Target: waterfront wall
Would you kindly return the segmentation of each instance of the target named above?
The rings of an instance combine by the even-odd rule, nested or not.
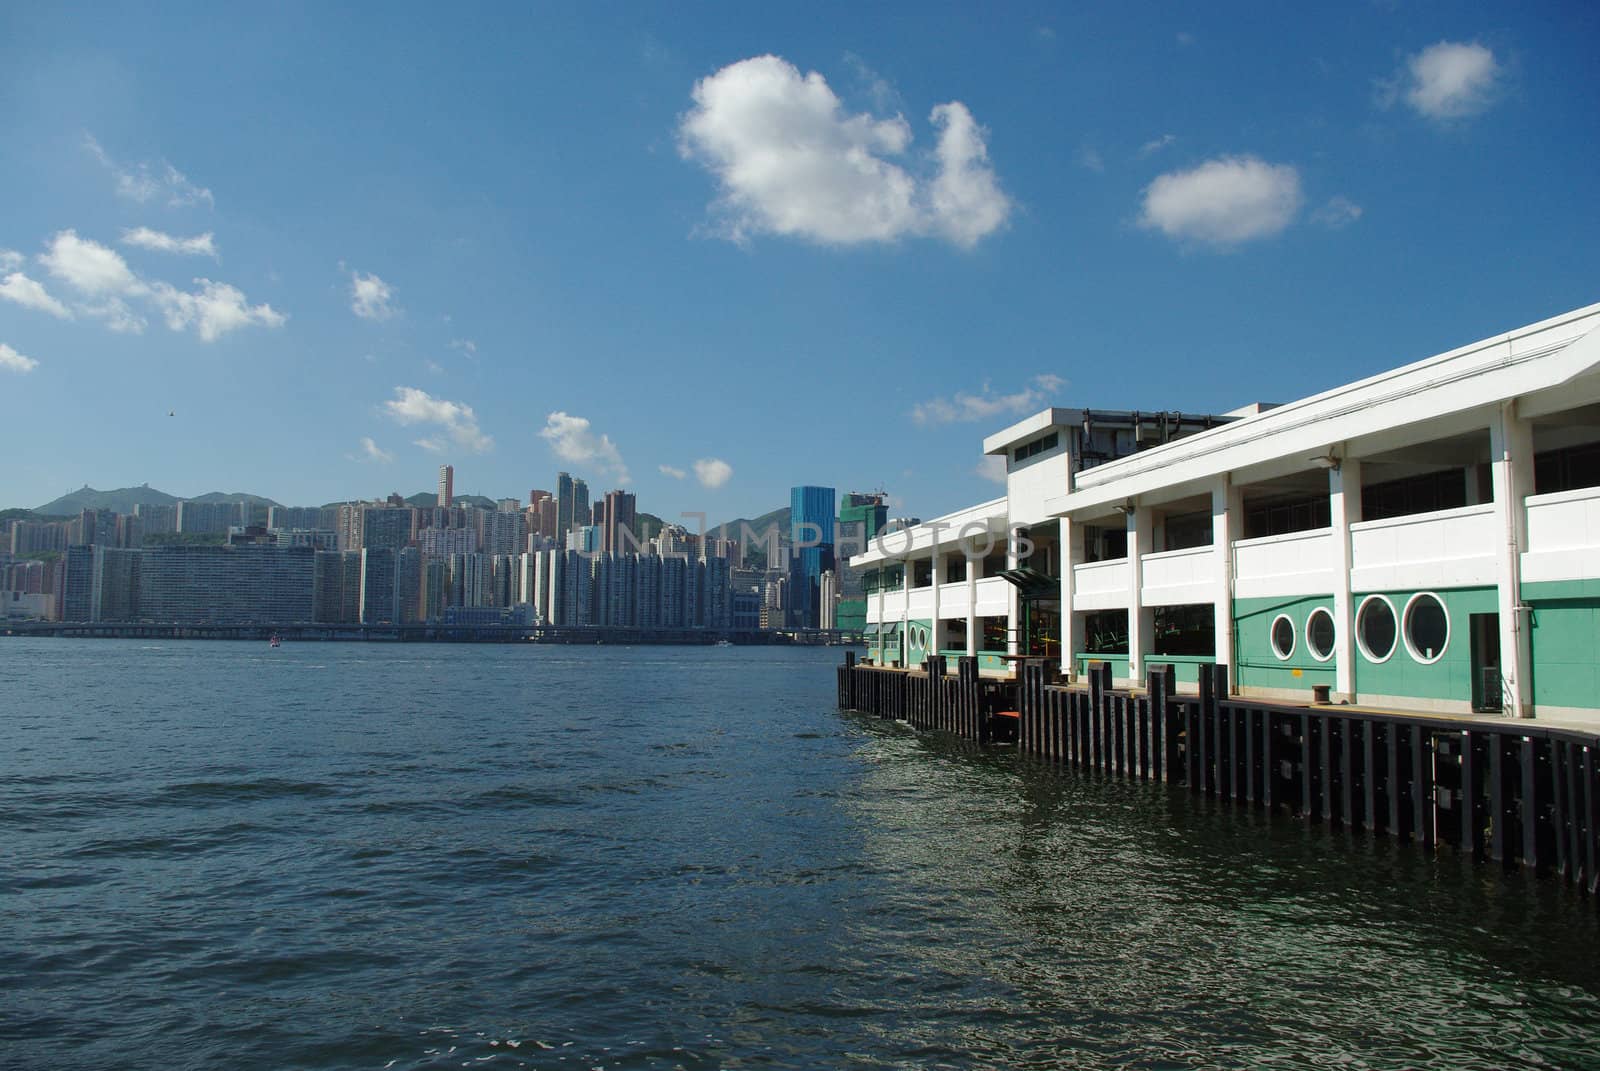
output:
[[[1021,752],[1050,764],[1175,785],[1234,804],[1395,838],[1427,849],[1450,848],[1480,860],[1559,877],[1594,897],[1600,884],[1600,735],[1509,721],[1504,724],[1355,711],[1339,706],[1301,707],[1262,703],[1228,696],[1227,668],[1201,665],[1198,696],[1178,695],[1176,675],[1170,667],[1150,673],[1144,693],[1113,690],[1109,664],[1092,664],[1087,687],[1058,685],[1044,660],[1025,661],[1016,680],[981,680],[967,658],[954,679],[932,658],[921,673],[857,666],[849,655],[839,670],[839,706],[985,742],[1015,739]]]

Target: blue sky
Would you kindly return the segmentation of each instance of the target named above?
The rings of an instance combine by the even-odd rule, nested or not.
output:
[[[638,491],[641,509],[732,517],[783,505],[792,483],[888,489],[902,513],[931,516],[997,493],[978,466],[981,437],[1046,404],[1220,412],[1254,400],[1288,400],[1597,300],[1600,15],[1589,5],[1258,5],[976,8],[711,6],[31,6],[0,9],[0,417],[0,505],[36,505],[74,488],[147,482],[177,494],[247,490],[298,505],[430,488],[441,461],[456,465],[457,490],[506,497],[552,486],[557,469]]]

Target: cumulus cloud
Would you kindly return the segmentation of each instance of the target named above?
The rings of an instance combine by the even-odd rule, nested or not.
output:
[[[692,93],[694,104],[679,125],[680,152],[716,175],[722,193],[715,206],[724,236],[740,242],[757,234],[774,234],[834,245],[892,241],[909,236],[936,236],[968,248],[1003,225],[1012,207],[989,163],[983,130],[961,102],[940,103],[929,116],[938,133],[933,155],[908,167],[902,164],[912,141],[912,129],[903,117],[879,118],[866,113],[849,115],[822,75],[804,74],[782,58],[769,55],[737,62],[696,83]]]
[[[163,252],[192,255],[217,256],[213,233],[208,232],[189,238],[182,238],[141,226],[137,228],[124,230],[121,240],[123,244]]]
[[[374,274],[364,275],[357,271],[351,271],[351,310],[360,318],[377,321],[390,320],[399,310],[393,303],[393,289],[383,280]]]
[[[1349,199],[1341,195],[1335,195],[1313,213],[1311,217],[1314,222],[1332,229],[1340,229],[1359,220],[1363,214],[1363,208]]]
[[[687,475],[685,470],[664,464],[657,466],[660,473],[674,479],[681,480],[685,479]]]
[[[163,199],[169,207],[181,207],[202,203],[214,208],[214,198],[210,190],[192,183],[183,173],[164,160],[158,163],[142,162],[129,166],[118,164],[102,147],[92,135],[85,134],[84,147],[114,176],[118,195],[141,204]]]
[[[620,484],[630,483],[628,470],[615,443],[607,435],[594,433],[589,419],[571,415],[563,411],[548,413],[546,426],[539,432],[540,437],[547,441],[558,458],[576,465],[588,465],[613,474]]]
[[[918,425],[929,425],[986,420],[1005,414],[1022,415],[1041,407],[1065,386],[1066,381],[1057,375],[1046,373],[1035,376],[1022,390],[1007,394],[994,394],[989,383],[985,382],[979,393],[959,392],[948,398],[937,398],[915,404],[910,416]]]
[[[1401,75],[1380,85],[1380,101],[1387,106],[1399,97],[1418,114],[1436,121],[1464,119],[1482,112],[1493,102],[1502,70],[1492,51],[1481,44],[1441,41],[1409,57]]]
[[[493,439],[481,431],[472,408],[462,403],[434,398],[426,392],[413,387],[395,387],[396,397],[384,403],[384,410],[389,417],[402,425],[436,425],[450,442],[463,449],[476,453],[486,453],[493,448]],[[447,447],[447,440],[434,435],[417,440],[417,445],[440,453]]]
[[[89,239],[80,238],[72,229],[57,232],[38,259],[53,276],[65,282],[85,298],[76,308],[80,314],[103,321],[113,332],[141,333],[147,323],[130,302],[139,300],[156,308],[172,331],[193,330],[202,341],[211,342],[234,329],[252,325],[278,328],[287,318],[268,304],[250,305],[242,291],[232,285],[203,278],[192,279],[198,290],[189,293],[162,281],[147,281],[139,277],[115,250]]]
[[[360,442],[361,450],[359,454],[347,455],[351,460],[369,463],[380,463],[387,464],[394,460],[393,454],[379,447],[371,437],[361,437]]]
[[[14,270],[0,281],[0,298],[25,307],[45,312],[62,319],[70,319],[72,314],[66,305],[49,294],[42,284],[20,272]]]
[[[733,474],[732,466],[719,458],[704,458],[695,461],[693,467],[697,481],[705,488],[715,490],[726,484]]]
[[[279,327],[287,318],[268,304],[249,305],[244,294],[234,286],[197,277],[193,282],[201,289],[192,293],[181,291],[165,283],[155,283],[152,289],[153,299],[162,312],[169,329],[182,331],[192,327],[202,341],[210,342],[237,328],[253,325]]]
[[[57,233],[50,241],[46,251],[38,259],[52,275],[85,294],[93,295],[143,292],[142,284],[120,255],[108,247],[91,240],[79,238],[72,228]]]
[[[0,249],[0,271],[9,271],[21,267],[26,259],[22,253],[13,250]]]
[[[1209,160],[1192,169],[1161,174],[1146,188],[1140,224],[1175,239],[1193,241],[1223,247],[1278,234],[1297,216],[1303,200],[1299,172],[1294,166],[1269,164],[1254,156],[1233,156]]]
[[[37,361],[18,352],[8,344],[0,343],[0,369],[18,373],[29,373],[38,366]]]
[[[986,480],[1004,485],[1006,481],[1006,463],[1005,458],[999,455],[985,455],[975,468],[975,474]]]
[[[77,305],[78,312],[92,319],[100,320],[110,330],[117,333],[142,334],[148,322],[126,302],[119,297],[108,297],[98,300],[81,303]]]

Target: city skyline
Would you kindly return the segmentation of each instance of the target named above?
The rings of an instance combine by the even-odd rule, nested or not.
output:
[[[998,492],[993,466],[972,461],[982,429],[1051,404],[1225,412],[1245,403],[1298,397],[1594,298],[1586,251],[1600,234],[1584,181],[1600,155],[1591,137],[1596,12],[1571,4],[1512,9],[1469,4],[1423,9],[1278,10],[1056,9],[795,12],[513,11],[467,19],[425,9],[378,26],[358,13],[290,5],[198,21],[158,8],[8,10],[0,27],[0,130],[15,165],[0,175],[0,393],[12,459],[0,499],[27,508],[78,486],[164,480],[191,492],[242,486],[286,503],[324,502],[453,460],[467,489],[521,495],[526,472],[563,468],[655,503],[735,518],[771,509],[787,486],[892,487],[892,510],[931,516]]]

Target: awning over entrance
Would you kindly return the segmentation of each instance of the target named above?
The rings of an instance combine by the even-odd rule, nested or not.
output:
[[[1059,580],[1026,566],[1003,571],[997,574],[1018,588],[1021,596],[1024,600],[1035,600],[1059,598],[1061,589]]]

